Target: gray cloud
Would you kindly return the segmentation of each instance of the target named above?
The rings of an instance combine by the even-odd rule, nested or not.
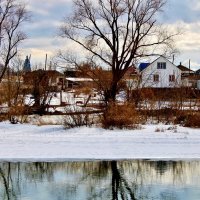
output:
[[[33,54],[35,53],[32,58],[38,61],[42,58],[40,54],[45,54],[47,50],[51,54],[55,53],[57,49],[67,47],[68,42],[63,43],[59,39],[55,38],[56,33],[61,22],[64,17],[71,12],[72,6],[72,0],[24,0],[32,14],[32,22],[28,24],[24,27],[29,36],[29,40],[23,45],[23,50],[24,54],[30,54],[29,50]],[[162,23],[172,27],[176,27],[177,25],[182,24],[184,30],[184,34],[179,38],[177,40],[177,45],[180,51],[180,55],[175,59],[178,64],[180,61],[185,62],[190,58],[194,64],[194,68],[196,69],[200,67],[200,59],[199,55],[200,51],[200,35],[199,37],[200,29],[200,0],[168,0],[163,12],[159,16],[159,21]]]

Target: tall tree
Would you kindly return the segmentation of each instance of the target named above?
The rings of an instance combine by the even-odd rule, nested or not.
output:
[[[173,38],[178,33],[170,33],[166,28],[159,24],[156,18],[165,4],[165,0],[88,0],[74,0],[74,9],[72,14],[64,20],[60,35],[73,41],[78,44],[90,53],[92,60],[99,61],[99,63],[104,64],[110,68],[112,72],[112,80],[109,89],[105,93],[105,100],[115,100],[116,95],[118,88],[118,84],[126,72],[128,68],[140,58],[152,55],[163,55],[168,51],[173,49]]]
[[[0,61],[3,65],[3,69],[1,70],[0,77],[0,83],[5,73],[9,66],[10,61],[17,55],[18,51],[19,44],[24,40],[26,39],[26,35],[25,34],[21,29],[21,25],[30,18],[27,11],[25,5],[16,0],[1,0],[0,3]]]

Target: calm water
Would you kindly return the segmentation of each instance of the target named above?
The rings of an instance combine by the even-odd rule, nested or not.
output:
[[[66,200],[89,200],[98,199],[107,200],[105,199],[114,200],[123,199],[142,200],[146,199],[151,200],[200,200],[200,161],[185,162],[145,161],[136,160],[134,161],[113,161],[107,162],[103,161],[89,162],[74,162],[52,163],[0,163],[0,200]]]

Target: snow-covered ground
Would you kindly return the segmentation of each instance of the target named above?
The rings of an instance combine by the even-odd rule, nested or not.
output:
[[[58,125],[39,126],[27,124],[20,125],[22,124],[13,125],[8,122],[0,122],[0,160],[15,161],[55,161],[72,160],[109,159],[200,159],[200,129],[193,129],[181,127],[175,127],[168,125],[145,125],[139,130],[106,130],[99,128],[86,128],[86,127],[64,130],[62,126]]]

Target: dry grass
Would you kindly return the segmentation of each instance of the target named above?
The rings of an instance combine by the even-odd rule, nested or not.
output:
[[[187,116],[185,120],[184,126],[188,127],[199,128],[200,128],[200,113],[194,113],[192,114]]]
[[[115,128],[124,129],[122,128],[131,129],[137,128],[140,126],[137,124],[141,123],[140,124],[142,123],[141,118],[138,114],[133,104],[128,103],[122,104],[124,105],[119,105],[115,103],[110,103],[107,109],[104,113],[101,119],[101,121],[103,128],[107,129],[111,129]]]
[[[23,106],[14,106],[10,107],[8,114],[9,120],[12,124],[20,123],[24,123],[26,121],[27,117],[27,109],[26,107],[22,105]]]

